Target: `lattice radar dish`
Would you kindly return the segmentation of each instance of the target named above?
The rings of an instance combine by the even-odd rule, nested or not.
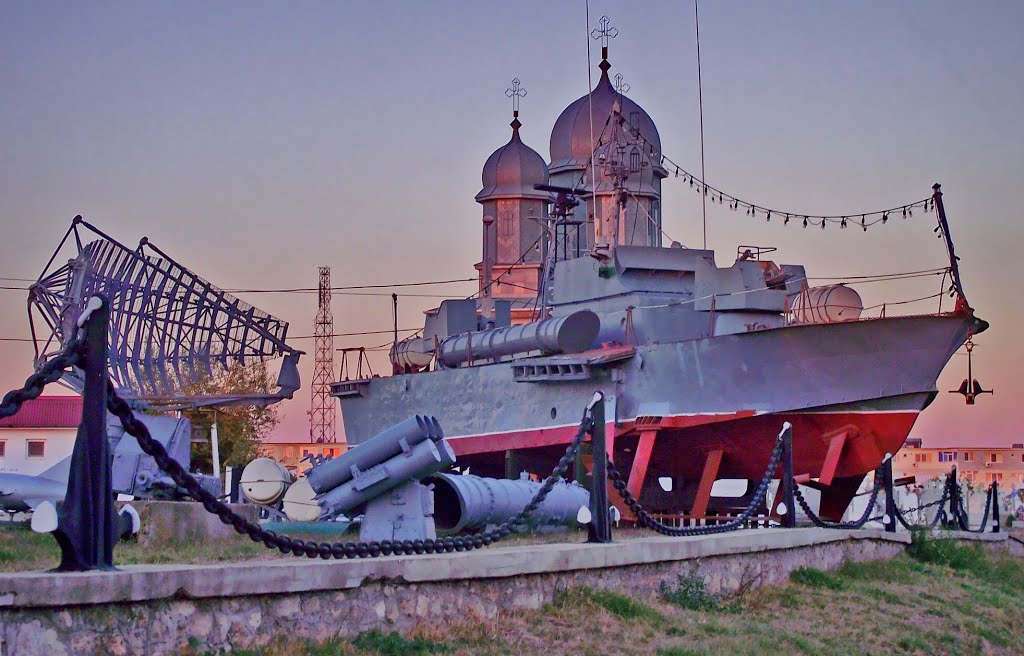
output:
[[[299,388],[298,359],[302,353],[285,344],[288,324],[234,297],[179,264],[144,237],[133,251],[77,216],[29,292],[28,313],[35,349],[35,366],[37,370],[51,358],[74,336],[78,319],[90,295],[104,294],[110,301],[109,368],[112,381],[122,394],[142,405],[154,405],[169,409],[221,405],[265,405],[290,397]],[[266,394],[187,395],[188,386],[233,369],[271,360],[283,356],[277,392]],[[74,370],[65,375],[64,382],[79,392],[82,388],[81,371]],[[48,329],[47,333],[36,332],[40,323]]]

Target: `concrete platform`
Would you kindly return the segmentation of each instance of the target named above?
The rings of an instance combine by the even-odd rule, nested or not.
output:
[[[128,565],[117,571],[55,574],[46,572],[0,574],[0,607],[39,607],[132,602],[179,598],[193,599],[353,589],[370,580],[392,580],[414,583],[503,578],[534,574],[621,567],[781,550],[857,540],[872,540],[909,545],[910,533],[889,534],[876,530],[839,531],[819,528],[751,530],[717,535],[682,538],[662,537],[641,538],[608,545],[580,543],[506,547],[497,546],[469,552],[327,561],[305,558],[210,565]]]

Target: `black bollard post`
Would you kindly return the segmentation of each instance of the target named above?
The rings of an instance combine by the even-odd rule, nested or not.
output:
[[[58,571],[82,571],[98,569],[113,569],[113,547],[117,539],[119,527],[114,505],[111,481],[111,463],[106,427],[108,373],[107,368],[107,336],[110,305],[105,297],[96,295],[89,298],[78,324],[84,332],[84,349],[81,367],[84,373],[83,412],[72,455],[67,493],[58,515],[58,525],[53,534],[61,549],[62,555]]]
[[[781,525],[785,528],[795,528],[796,524],[795,496],[794,492],[795,484],[794,480],[792,434],[792,425],[786,422],[783,429],[782,463],[782,474],[780,491],[785,511],[781,518]]]
[[[603,393],[597,392],[591,405],[591,417],[593,421],[592,438],[593,464],[591,482],[590,508],[592,519],[588,527],[588,543],[611,543],[612,539],[609,515],[608,484],[606,453],[605,398]]]
[[[882,464],[882,472],[884,488],[886,494],[885,511],[885,515],[883,521],[885,532],[896,533],[896,508],[894,492],[894,486],[892,462],[891,454]]]
[[[998,484],[996,480],[993,480],[991,488],[992,518],[992,533],[1000,533],[999,514],[999,507]],[[981,530],[985,530],[983,526]]]
[[[956,469],[954,466],[947,476],[948,494],[948,500],[949,510],[943,525],[947,528],[955,528],[958,522],[958,514],[957,510],[958,498],[958,491],[956,483]]]

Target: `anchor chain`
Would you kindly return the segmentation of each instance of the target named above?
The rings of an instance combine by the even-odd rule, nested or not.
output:
[[[871,521],[871,513],[875,506],[878,495],[882,487],[881,476],[877,470],[874,477],[874,484],[869,501],[861,517],[856,520],[848,522],[834,522],[822,519],[814,513],[800,491],[798,486],[794,486],[794,496],[804,512],[814,525],[821,528],[842,529],[855,529],[860,528],[869,521]]]
[[[953,512],[954,518],[962,531],[974,533],[981,533],[985,532],[991,509],[994,504],[998,503],[998,499],[994,498],[994,488],[990,485],[986,494],[985,506],[982,520],[978,529],[970,529],[968,513],[963,505],[962,489],[959,483],[954,482],[953,485],[955,489],[953,495]]]
[[[60,379],[66,369],[78,365],[81,359],[84,346],[83,340],[76,338],[68,342],[61,352],[49,360],[37,371],[28,377],[22,388],[10,391],[5,395],[0,403],[0,418],[5,418],[17,414],[24,402],[38,398],[44,390],[45,386]]]
[[[944,506],[949,497],[950,489],[950,481],[948,478],[943,488],[943,492],[939,499],[919,506],[915,508],[903,510],[896,506],[896,518],[904,528],[911,531],[920,526],[907,521],[906,514],[913,512],[918,512],[934,506],[939,506],[939,509],[931,521],[926,523],[928,530],[934,529],[943,519],[946,516]]]
[[[764,496],[781,459],[784,440],[781,433],[773,450],[764,475],[747,507],[737,517],[722,524],[696,527],[674,527],[656,520],[640,503],[627,488],[626,482],[612,460],[606,456],[608,471],[608,476],[617,492],[633,513],[640,525],[651,529],[661,534],[676,537],[718,534],[738,529],[744,526],[749,520],[760,501]]]
[[[519,513],[492,530],[473,536],[396,541],[348,542],[332,543],[300,540],[266,529],[233,512],[230,507],[200,485],[177,461],[170,457],[162,444],[152,438],[146,426],[135,417],[127,403],[118,396],[112,385],[108,385],[108,408],[121,422],[126,431],[137,440],[141,449],[156,460],[157,465],[209,512],[218,516],[223,523],[231,525],[238,533],[247,535],[255,542],[261,542],[268,548],[277,549],[283,553],[314,558],[331,559],[376,557],[394,554],[424,554],[471,550],[490,545],[510,535],[536,510],[573,463],[579,447],[592,428],[592,420],[588,413],[584,415],[577,432],[558,464],[531,500]]]

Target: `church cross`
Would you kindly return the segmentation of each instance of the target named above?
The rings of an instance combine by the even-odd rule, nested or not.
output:
[[[617,28],[610,26],[610,19],[606,16],[602,16],[599,22],[601,28],[595,28],[591,33],[591,37],[596,40],[600,40],[602,45],[602,59],[607,59],[607,55],[609,39],[617,37],[618,32]]]
[[[630,85],[626,83],[622,75],[623,74],[616,74],[615,79],[614,86],[617,92],[621,95],[627,93],[630,89]]]
[[[520,81],[518,78],[514,78],[512,82],[512,86],[506,90],[505,95],[512,99],[514,117],[517,118],[519,113],[520,98],[527,96],[527,89],[520,87]]]

